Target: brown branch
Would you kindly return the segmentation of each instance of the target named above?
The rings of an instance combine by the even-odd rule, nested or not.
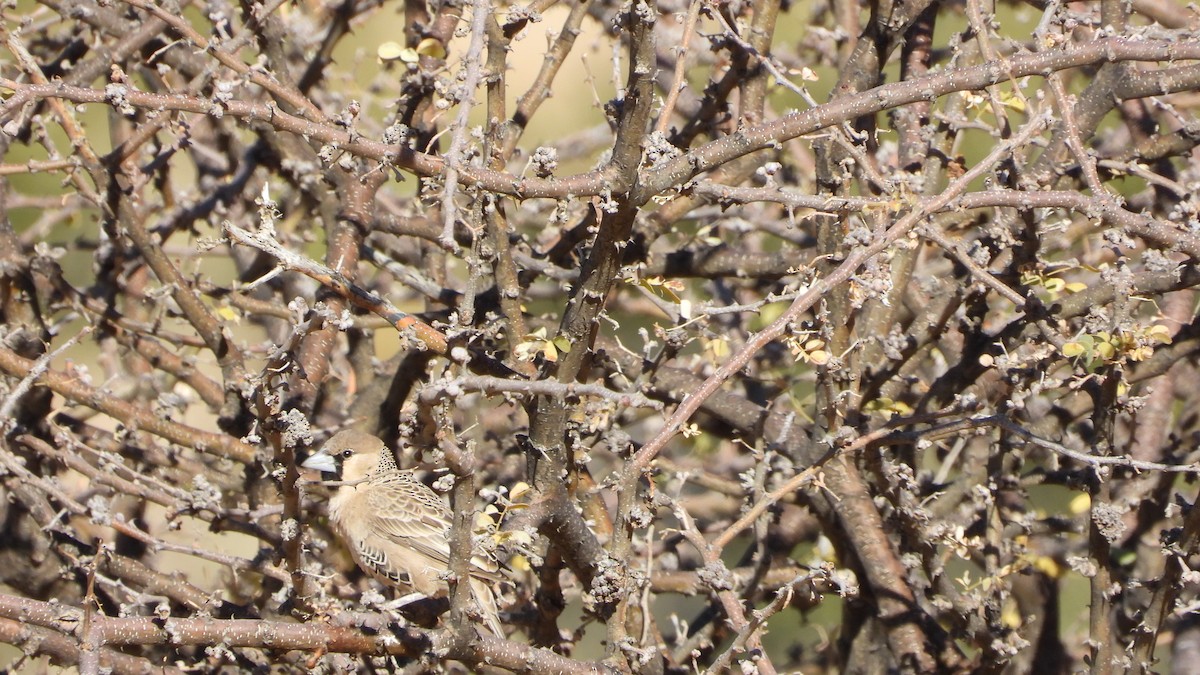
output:
[[[710,545],[696,527],[694,520],[688,512],[676,505],[674,511],[680,522],[682,534],[702,556],[710,581],[710,592],[717,597],[726,616],[735,631],[739,632],[745,651],[758,657],[753,661],[760,672],[772,675],[776,672],[770,659],[762,648],[761,637],[752,627],[738,596],[726,582],[729,572],[721,558],[720,550]],[[723,661],[727,663],[734,653],[731,648],[714,664],[715,668]],[[722,672],[718,669],[712,672]]]
[[[591,396],[611,401],[623,408],[636,407],[662,410],[663,406],[660,402],[652,400],[641,394],[615,391],[598,384],[587,384],[572,382],[542,381],[516,381],[497,377],[464,375],[448,380],[437,380],[425,386],[422,392],[422,399],[431,400],[436,397],[457,396],[463,391],[479,391],[487,394],[506,393],[517,393],[529,396],[548,396],[563,399]]]
[[[1040,53],[1019,55],[1004,61],[944,72],[882,86],[770,122],[750,126],[726,138],[709,143],[659,167],[641,183],[631,200],[642,205],[658,194],[744,154],[808,134],[840,122],[957,91],[978,89],[1015,78],[1109,62],[1130,61],[1175,61],[1200,59],[1200,44],[1107,37],[1087,44]],[[316,123],[292,116],[270,105],[234,100],[217,105],[195,97],[141,92],[129,88],[120,99],[139,108],[176,110],[204,114],[224,114],[270,125],[279,130],[337,146],[345,152],[393,164],[424,176],[440,175],[445,165],[442,159],[414,151],[406,147],[385,144],[354,136],[333,125]],[[494,192],[522,198],[600,195],[623,182],[611,165],[602,170],[556,179],[531,179],[474,167],[463,167],[462,182]],[[0,108],[0,121],[11,117],[28,102],[44,98],[61,98],[81,103],[113,103],[113,97],[104,91],[57,84],[29,85],[2,78],[0,84],[15,91]],[[1164,81],[1167,87],[1189,88],[1190,81]]]
[[[999,145],[981,162],[956,180],[939,196],[900,219],[872,244],[852,250],[846,258],[832,273],[813,284],[805,294],[796,299],[786,311],[766,328],[756,334],[696,390],[684,400],[652,440],[643,446],[625,468],[626,474],[639,475],[649,463],[666,445],[707,398],[735,373],[745,366],[754,355],[769,343],[782,335],[795,320],[830,289],[846,281],[867,260],[889,247],[936,209],[944,207],[965,190],[972,181],[993,167],[1019,145],[1025,143],[1043,128],[1043,119],[1029,122],[1013,140]]]
[[[111,394],[93,388],[75,378],[50,369],[38,376],[38,382],[70,400],[102,412],[130,427],[154,434],[180,445],[243,463],[253,462],[257,455],[256,449],[232,437],[204,431],[169,421],[147,409],[124,401]],[[13,377],[24,378],[34,369],[35,363],[18,355],[10,350],[0,347],[0,370]]]
[[[329,288],[359,307],[372,312],[384,319],[398,331],[411,334],[425,348],[442,355],[449,355],[449,345],[445,335],[417,318],[396,308],[391,302],[356,285],[340,272],[310,259],[294,253],[283,247],[275,238],[272,232],[260,231],[256,233],[244,229],[230,222],[225,222],[225,229],[235,241],[264,252],[276,259],[285,269],[300,272]]]
[[[55,631],[31,626],[23,621],[4,618],[0,620],[0,642],[20,648],[26,656],[47,655],[54,664],[61,666],[72,666],[80,663],[80,648],[75,640]],[[176,667],[156,664],[150,659],[124,654],[114,649],[100,649],[98,655],[99,667],[118,675],[183,675],[186,671]]]
[[[209,54],[226,68],[245,77],[251,82],[269,92],[278,100],[286,103],[309,119],[318,122],[324,122],[326,118],[318,108],[307,98],[290,86],[282,84],[269,74],[253,68],[240,59],[236,54],[227,53],[222,46],[205,38],[196,31],[184,16],[167,11],[150,0],[121,0],[128,5],[142,9],[169,26],[200,51]]]
[[[321,651],[400,656],[414,659],[450,647],[449,637],[443,632],[428,632],[385,624],[384,630],[369,630],[312,621],[303,623],[254,620],[223,620],[208,618],[111,617],[97,614],[93,618],[102,628],[107,646],[154,645],[222,645],[229,648],[261,648],[283,650]],[[523,673],[552,672],[575,673],[602,673],[610,671],[597,665],[566,658],[549,651],[490,637],[482,637],[466,647],[454,649],[447,656],[474,665],[488,664]],[[0,617],[48,629],[73,636],[84,619],[82,610],[60,603],[54,604],[0,594]],[[357,619],[360,624],[376,623],[363,619]]]
[[[1000,62],[987,63],[972,67],[955,69],[878,87],[838,98],[832,102],[802,112],[792,113],[772,122],[755,125],[691,151],[654,171],[639,187],[640,191],[635,197],[637,203],[644,203],[656,195],[742,155],[846,121],[922,100],[930,100],[953,92],[979,89],[1015,78],[1052,72],[1101,63],[1124,61],[1171,61],[1200,59],[1200,44],[1181,50],[1180,45],[1160,44],[1123,38],[1106,38],[1089,43],[1040,53],[1018,55]]]
[[[366,654],[385,654],[414,657],[422,655],[429,646],[424,635],[410,630],[396,629],[380,634],[371,634],[358,629],[314,622],[302,623],[255,620],[221,620],[209,618],[171,618],[135,617],[121,618],[96,615],[92,619],[102,626],[106,646],[140,645],[224,645],[228,647],[258,647],[276,649],[322,650]],[[83,611],[66,605],[45,603],[9,595],[0,595],[0,616],[72,635],[83,621]]]

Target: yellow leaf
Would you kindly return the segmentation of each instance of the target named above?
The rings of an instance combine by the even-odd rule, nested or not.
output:
[[[1162,344],[1172,344],[1172,339],[1170,329],[1166,326],[1161,324],[1157,324],[1150,327],[1147,331],[1147,337]]]
[[[1022,624],[1022,617],[1017,603],[1010,598],[1004,602],[1001,617],[1001,623],[1006,627],[1013,630],[1019,628]]]
[[[765,306],[759,311],[759,320],[765,325],[769,324],[773,322],[786,311],[787,305],[783,303],[773,303]]]
[[[501,544],[510,543],[517,546],[528,546],[532,544],[532,537],[526,532],[522,530],[498,531],[494,537],[497,544]]]
[[[444,59],[447,53],[445,47],[439,40],[432,38],[426,38],[421,40],[416,49],[416,53],[438,59]]]
[[[491,527],[494,523],[494,521],[484,513],[477,513],[475,517],[474,528],[477,531],[485,531]]]
[[[377,57],[381,60],[386,61],[395,60],[400,58],[405,49],[402,44],[392,41],[381,43],[377,49]]]
[[[827,365],[831,359],[831,354],[824,350],[817,350],[812,352],[808,353],[808,357],[809,361],[816,365]]]
[[[706,341],[705,348],[711,355],[714,359],[721,360],[728,356],[730,352],[729,343],[723,338],[716,338]]]
[[[1039,556],[1033,560],[1033,567],[1039,571],[1053,579],[1057,579],[1061,576],[1063,571],[1061,566],[1051,556]]]
[[[885,397],[868,402],[863,408],[869,412],[879,412],[887,414],[889,417],[898,414],[910,414],[913,410],[908,404]]]
[[[513,485],[513,486],[509,491],[509,499],[516,500],[520,499],[531,491],[531,487],[527,482],[521,481]]]
[[[556,347],[558,351],[564,354],[570,352],[571,343],[569,339],[565,336],[560,335],[552,340],[552,344]]]
[[[871,412],[885,409],[892,404],[892,399],[888,398],[881,398],[870,401],[864,405],[864,409]]]
[[[1153,349],[1148,346],[1138,346],[1128,351],[1128,357],[1130,361],[1137,362],[1143,361],[1149,358],[1153,355]]]
[[[240,323],[241,319],[241,315],[233,308],[227,305],[222,305],[217,308],[217,314],[223,319],[235,323]]]
[[[389,41],[380,45],[377,50],[377,57],[383,62],[399,60],[405,63],[416,63],[419,59],[420,55],[417,50],[411,48],[407,48],[397,42]]]
[[[684,290],[684,285],[678,280],[667,280],[660,276],[646,278],[641,280],[640,285],[660,297],[677,304],[681,301],[676,292]]]
[[[1007,92],[1001,95],[1000,99],[1002,104],[1018,112],[1024,112],[1026,108],[1024,100],[1013,92]]]

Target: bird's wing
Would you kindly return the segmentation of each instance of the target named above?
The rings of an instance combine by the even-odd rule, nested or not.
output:
[[[369,509],[370,530],[424,556],[446,568],[449,564],[450,550],[448,534],[449,523],[444,505],[429,503],[425,500],[417,499],[403,490],[381,489],[370,492]]]
[[[362,567],[386,583],[393,585],[414,586],[411,574],[396,561],[391,559],[384,549],[373,545],[372,537],[365,537],[354,541],[357,562]]]
[[[335,497],[331,509],[331,515],[343,539],[349,547],[358,565],[383,582],[392,585],[415,586],[412,569],[412,564],[418,564],[420,569],[427,565],[423,562],[418,563],[414,558],[423,560],[428,559],[378,531],[374,516],[379,510],[371,496],[371,491],[352,488],[343,488]]]
[[[371,493],[370,516],[373,531],[434,561],[444,568],[449,568],[450,550],[449,532],[453,515],[442,499],[432,492],[388,486],[390,488]],[[497,561],[476,553],[472,558],[472,576],[495,581],[503,578],[498,572]]]

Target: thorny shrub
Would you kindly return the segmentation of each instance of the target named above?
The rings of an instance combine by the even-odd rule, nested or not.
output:
[[[15,660],[46,658],[88,672],[502,668],[521,672],[989,672],[1142,671],[1198,649],[1196,500],[1200,252],[1200,14],[1179,1],[778,3],[772,0],[554,3],[194,0],[24,0],[3,4],[0,124],[1,491],[0,639],[17,646]],[[333,432],[350,424],[379,434],[435,486],[454,495],[456,558],[474,540],[506,561],[505,639],[477,633],[450,597],[381,610],[394,595],[357,571],[326,525],[322,492],[296,464]]]

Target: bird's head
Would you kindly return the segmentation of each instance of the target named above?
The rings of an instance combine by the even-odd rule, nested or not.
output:
[[[365,479],[383,463],[389,463],[393,469],[395,465],[390,451],[380,439],[368,433],[347,428],[332,437],[316,452],[301,463],[302,467],[334,475],[338,481],[349,484],[358,483]]]

